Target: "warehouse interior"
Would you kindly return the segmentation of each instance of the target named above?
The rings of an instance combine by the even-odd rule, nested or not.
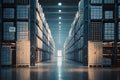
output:
[[[45,16],[50,26],[50,28],[51,30],[56,43],[56,49],[62,49],[62,51],[64,47],[63,47],[65,40],[68,35],[69,30],[72,22],[73,22],[75,15],[78,9],[78,4],[79,0],[72,0],[66,1],[68,0],[63,0],[62,2],[59,0],[54,0],[52,3],[51,0],[45,0],[43,1],[39,0],[40,3],[43,7],[43,11],[44,9]],[[61,31],[60,34],[60,41],[58,40],[59,38],[59,30]],[[60,1],[62,5],[60,7],[58,4]],[[59,44],[59,48],[58,46]]]
[[[0,80],[120,80],[120,0],[0,0]]]

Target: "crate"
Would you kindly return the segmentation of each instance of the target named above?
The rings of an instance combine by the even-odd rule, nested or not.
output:
[[[94,67],[98,67],[103,65],[103,54],[102,56],[103,52],[102,42],[95,42],[89,41],[88,44],[88,67],[91,67],[89,66]]]
[[[28,66],[29,68],[30,64],[30,41],[24,40],[19,40],[21,41],[17,41],[16,46],[16,67],[21,67]]]

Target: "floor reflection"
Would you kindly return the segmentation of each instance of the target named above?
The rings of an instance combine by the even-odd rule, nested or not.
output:
[[[115,69],[106,68],[108,69],[98,68],[92,68],[88,69],[89,80],[120,80],[120,68],[115,68],[117,69],[113,68]]]
[[[103,80],[103,70],[95,69],[88,69],[89,80]]]
[[[81,66],[79,65],[81,64],[77,64],[73,62],[64,61],[63,63],[62,57],[61,59],[60,57],[56,59],[56,62],[45,62],[38,65],[40,66],[34,67],[29,68],[31,69],[27,68],[1,68],[0,71],[0,80],[120,80],[120,68],[89,68]]]
[[[57,66],[60,67],[62,66],[62,57],[57,57]]]
[[[6,69],[1,69],[0,71],[1,71],[0,75],[0,79],[3,80],[7,80],[12,79],[12,70],[10,69],[4,68]]]
[[[30,69],[28,68],[20,68],[16,69],[16,80],[30,80]]]
[[[58,80],[62,80],[62,57],[57,57],[57,61],[58,73]]]

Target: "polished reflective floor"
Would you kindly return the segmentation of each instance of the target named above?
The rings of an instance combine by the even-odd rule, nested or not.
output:
[[[0,80],[120,80],[120,68],[88,68],[72,61],[64,60],[63,58],[59,57],[57,59],[50,61],[44,62],[39,64],[35,67],[25,68],[1,68],[0,73]]]

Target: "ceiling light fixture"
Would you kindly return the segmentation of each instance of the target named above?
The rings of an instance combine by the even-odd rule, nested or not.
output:
[[[60,16],[59,19],[62,19]]]
[[[59,1],[58,6],[61,6],[63,4],[60,2]]]
[[[59,13],[63,11],[59,10]]]
[[[61,22],[58,23],[61,24]]]

